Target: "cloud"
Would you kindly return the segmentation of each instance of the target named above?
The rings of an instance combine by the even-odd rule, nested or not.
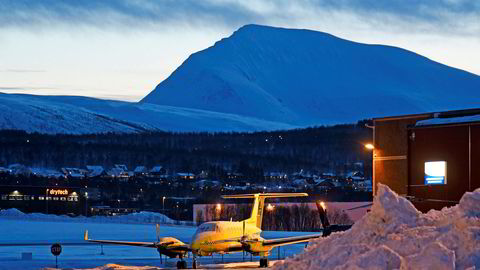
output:
[[[0,72],[11,73],[41,73],[46,72],[46,70],[34,69],[8,69],[4,70],[0,70]]]
[[[117,0],[94,1],[84,0],[75,1],[51,0],[20,0],[16,1],[0,1],[0,27],[11,26],[29,27],[34,26],[54,26],[55,24],[84,25],[103,28],[108,27],[129,27],[148,26],[154,24],[177,23],[184,23],[195,24],[203,21],[216,22],[220,24],[236,24],[254,19],[258,14],[253,13],[240,4],[208,1],[187,1],[165,0],[155,1]]]
[[[33,86],[25,87],[27,86],[0,86],[0,91],[22,91],[41,90],[55,90],[59,88],[51,87]]]
[[[97,1],[81,0],[77,1],[57,0],[17,0],[0,2],[0,27],[54,27],[58,25],[81,26],[89,26],[101,28],[116,28],[127,30],[134,28],[149,28],[158,29],[159,26],[166,27],[185,24],[195,27],[199,26],[218,27],[237,27],[244,24],[252,23],[293,22],[302,19],[306,13],[312,19],[339,13],[355,17],[367,24],[377,27],[411,24],[419,24],[419,29],[426,30],[449,31],[470,34],[479,34],[480,28],[480,0],[390,0],[386,1],[372,0],[299,0],[295,1],[285,0],[205,0],[201,1],[193,0],[113,0]]]

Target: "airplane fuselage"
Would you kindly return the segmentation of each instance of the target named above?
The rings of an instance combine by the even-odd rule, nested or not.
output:
[[[216,222],[206,222],[200,226],[192,237],[191,246],[193,252],[201,256],[206,256],[215,253],[223,253],[238,252],[243,250],[242,245],[240,242],[241,239],[249,239],[247,240],[261,239],[260,235],[261,229],[250,223],[245,223],[241,221],[237,222],[225,221],[218,221]]]

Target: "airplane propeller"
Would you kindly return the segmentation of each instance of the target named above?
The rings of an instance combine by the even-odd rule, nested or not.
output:
[[[157,251],[158,251],[160,256],[160,260],[161,264],[163,264],[162,253],[160,251],[160,246],[158,245],[160,242],[160,226],[157,222],[156,226],[156,230],[157,242]]]

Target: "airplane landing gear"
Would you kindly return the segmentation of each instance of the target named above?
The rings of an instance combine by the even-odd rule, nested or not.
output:
[[[183,260],[179,261],[177,263],[177,269],[186,269],[187,267],[187,262]]]
[[[197,260],[194,256],[192,263],[192,267],[193,269],[197,269]]]
[[[261,258],[260,261],[260,268],[267,268],[269,265],[268,258]]]

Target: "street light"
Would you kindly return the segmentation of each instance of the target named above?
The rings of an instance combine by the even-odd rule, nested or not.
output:
[[[325,211],[327,209],[326,204],[322,201],[321,200],[320,205]]]
[[[375,149],[374,145],[370,143],[366,143],[368,144],[365,144],[365,148],[369,150],[371,150]]]
[[[48,193],[49,189],[47,187],[45,195],[46,207],[46,214],[48,214]]]
[[[88,214],[88,207],[87,203],[88,197],[88,192],[85,192],[85,217],[89,216],[88,215],[87,212]]]

